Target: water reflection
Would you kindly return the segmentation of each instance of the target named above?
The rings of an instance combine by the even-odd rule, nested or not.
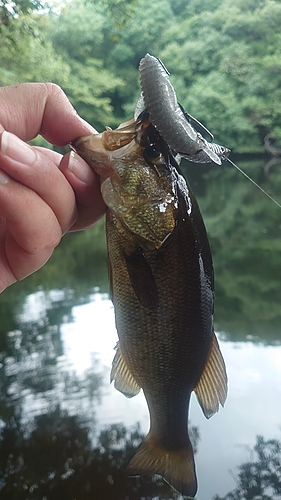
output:
[[[234,168],[226,164],[223,168],[217,167],[206,170],[204,174],[190,164],[185,171],[196,191],[210,239],[214,262],[216,279],[215,284],[216,299],[215,306],[215,317],[218,329],[226,332],[228,338],[234,340],[244,340],[247,335],[267,343],[280,342],[281,310],[280,306],[281,288],[280,270],[281,266],[281,238],[280,209]],[[277,168],[268,175],[264,174],[263,165],[260,161],[242,162],[238,160],[239,165],[258,183],[278,201],[281,202],[281,169]]]
[[[1,369],[1,383],[2,389],[1,406],[0,475],[0,490],[1,498],[100,499],[150,498],[160,495],[162,499],[179,498],[160,477],[136,479],[128,478],[125,472],[125,465],[143,438],[139,424],[135,423],[128,430],[123,423],[109,425],[103,431],[104,422],[96,423],[96,409],[102,399],[107,397],[108,387],[103,393],[103,387],[108,385],[109,379],[105,383],[102,371],[107,373],[116,339],[112,306],[107,294],[95,293],[90,296],[88,304],[71,306],[74,294],[70,291],[55,290],[48,293],[41,291],[27,296],[22,311],[16,318],[20,329],[8,332],[8,354],[4,357]],[[50,310],[56,311],[57,325],[50,324]],[[192,434],[195,447],[198,439],[197,429]],[[95,316],[95,328],[92,320]],[[134,415],[130,423],[136,420]]]
[[[3,354],[3,362],[0,376],[2,385],[1,398],[2,405],[8,409],[8,415],[12,416],[20,410],[22,422],[29,421],[30,418],[57,406],[75,411],[80,410],[86,404],[90,407],[93,400],[99,397],[102,380],[101,376],[96,369],[96,361],[94,357],[91,364],[79,375],[64,354],[60,327],[63,322],[71,318],[73,303],[73,298],[71,292],[55,291],[48,293],[41,291],[27,297],[21,314],[17,316],[17,329],[7,332],[7,352]]]
[[[81,417],[72,416],[58,407],[52,412],[46,413],[36,417],[28,430],[23,426],[20,419],[15,417],[2,429],[1,442],[1,458],[0,489],[1,499],[29,499],[85,500],[90,499],[103,500],[107,498],[119,500],[128,498],[137,500],[153,498],[160,494],[162,499],[177,498],[170,495],[168,486],[159,478],[138,480],[134,479],[128,479],[124,471],[125,464],[140,442],[142,437],[138,427],[128,432],[123,425],[112,426],[107,430],[100,433],[96,446],[92,445],[88,427]]]
[[[57,291],[47,293],[39,292],[27,297],[22,313],[17,316],[22,328],[8,333],[9,354],[2,360],[1,377],[2,394],[1,401],[2,436],[0,451],[3,485],[1,498],[15,498],[14,484],[18,485],[18,498],[58,498],[75,499],[100,498],[132,499],[167,498],[180,498],[159,478],[127,479],[125,472],[125,465],[147,430],[149,423],[147,409],[143,394],[130,401],[109,385],[109,374],[116,338],[112,306],[107,294],[96,292],[91,295],[87,304],[69,306],[74,293]],[[196,426],[193,430],[193,440],[198,446],[196,457],[199,485],[198,499],[212,498],[215,493],[224,494],[236,485],[228,469],[235,470],[248,453],[244,445],[253,446],[256,434],[261,433],[268,438],[278,434],[281,413],[280,362],[281,348],[249,343],[234,343],[222,340],[221,345],[227,365],[230,382],[229,397],[225,408],[209,421],[204,418],[194,397],[191,406],[191,420]],[[60,326],[48,325],[49,310],[54,306]],[[38,456],[45,466],[37,465]],[[33,303],[29,318],[27,311]],[[89,484],[85,492],[83,484]]]
[[[270,174],[272,170],[276,168],[280,168],[281,164],[281,160],[280,156],[278,157],[272,157],[266,162],[264,166],[264,170],[265,174]]]
[[[127,479],[124,466],[149,427],[147,407],[142,393],[130,401],[109,385],[109,374],[117,337],[114,325],[113,309],[107,293],[106,249],[103,222],[90,231],[67,236],[44,269],[6,291],[0,298],[0,383],[1,387],[0,400],[0,498],[6,499],[121,499],[174,499],[179,498],[160,478]],[[256,497],[239,495],[233,476],[240,478],[239,464],[250,460],[246,446],[254,447],[257,435],[261,433],[266,441],[279,436],[281,407],[281,357],[280,334],[281,312],[280,307],[281,229],[279,208],[272,204],[237,172],[229,168],[200,169],[189,165],[188,176],[199,200],[210,237],[216,272],[216,322],[229,375],[229,396],[225,408],[207,422],[195,399],[192,400],[190,416],[193,426],[193,439],[199,448],[196,457],[199,485],[198,500],[209,500],[217,493],[220,497],[233,490],[236,496],[226,496],[225,500]],[[281,169],[273,168],[266,176],[260,163],[241,166],[278,200],[278,187],[281,183]]]
[[[265,440],[262,436],[257,436],[256,443],[253,449],[249,449],[249,460],[239,466],[239,471],[238,475],[234,477],[237,485],[235,489],[224,497],[215,496],[213,500],[258,500],[262,499],[273,500],[280,498],[281,488],[281,471],[280,467],[281,455],[281,441],[276,439]]]

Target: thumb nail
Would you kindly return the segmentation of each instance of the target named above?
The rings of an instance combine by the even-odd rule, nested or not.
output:
[[[68,168],[78,179],[86,184],[91,184],[95,179],[96,175],[93,169],[76,153],[72,151],[69,156],[69,159]]]

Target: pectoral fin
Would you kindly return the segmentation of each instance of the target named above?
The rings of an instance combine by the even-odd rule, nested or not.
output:
[[[141,389],[134,379],[127,366],[122,356],[120,349],[119,342],[116,349],[116,353],[113,360],[111,372],[110,377],[110,382],[114,381],[114,385],[116,389],[122,393],[127,397],[130,398],[138,394]]]
[[[215,333],[213,333],[211,345],[207,360],[202,374],[197,385],[194,389],[199,403],[206,418],[210,418],[215,413],[219,410],[219,404],[224,405],[227,395],[227,377],[225,365],[218,343]]]
[[[141,248],[137,248],[133,253],[129,255],[125,255],[126,264],[131,283],[137,298],[142,305],[147,308],[153,310],[157,308],[159,299],[156,285],[152,270]]]

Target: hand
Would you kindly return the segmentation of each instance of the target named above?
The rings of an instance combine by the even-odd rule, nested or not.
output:
[[[54,84],[30,83],[0,88],[0,292],[15,281],[20,280],[40,268],[49,258],[65,232],[90,227],[103,215],[105,208],[100,192],[99,178],[91,168],[75,153],[69,153],[64,156],[48,149],[29,146],[26,142],[40,134],[52,144],[64,145],[78,137],[97,132],[79,117],[61,89]]]

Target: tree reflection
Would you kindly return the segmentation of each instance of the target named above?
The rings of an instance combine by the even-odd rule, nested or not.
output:
[[[254,459],[239,466],[239,472],[237,478],[237,488],[233,491],[229,493],[224,497],[215,496],[213,500],[276,500],[281,498],[281,441],[276,439],[266,440],[261,436],[257,436],[255,445],[253,451]]]
[[[215,272],[215,320],[219,330],[227,332],[227,338],[231,340],[244,340],[247,335],[251,341],[255,340],[270,343],[280,342],[279,335],[281,316],[280,302],[281,290],[280,272],[281,262],[281,238],[280,209],[234,168],[226,164],[221,167],[203,167],[185,165],[184,170],[198,199],[209,237],[213,256]],[[278,187],[281,183],[281,169],[276,169],[268,175],[265,174],[260,161],[244,162],[237,160],[239,166],[280,203],[281,197]]]
[[[22,500],[30,499],[67,500],[149,500],[155,498],[160,498],[164,500],[181,498],[163,480],[160,476],[146,476],[139,478],[128,478],[126,471],[126,465],[143,438],[139,425],[129,430],[122,425],[112,425],[100,433],[95,445],[92,444],[89,429],[85,420],[77,416],[71,416],[58,406],[53,412],[35,417],[32,427],[28,428],[23,426],[20,418],[13,416],[1,431],[0,450],[0,490],[1,500],[9,500],[13,499]]]
[[[60,328],[65,319],[69,320],[71,316],[71,310],[76,301],[72,293],[61,292],[55,294],[59,300],[50,300],[51,296],[40,291],[35,309],[38,317],[32,319],[32,309],[27,316],[22,311],[15,319],[16,328],[6,333],[5,349],[0,353],[0,418],[6,423],[20,411],[25,420],[30,419],[30,413],[35,414],[53,408],[57,405],[64,405],[64,407],[87,412],[93,426],[95,421],[93,406],[93,402],[98,402],[104,377],[99,373],[100,367],[94,355],[91,360],[91,366],[79,376],[63,355],[64,351]]]
[[[25,307],[15,317],[15,328],[6,334],[6,349],[0,363],[0,433],[0,500],[63,500],[123,500],[176,499],[180,498],[160,476],[146,476],[139,478],[128,478],[125,467],[144,437],[138,425],[128,430],[121,424],[112,425],[96,435],[96,425],[95,410],[100,401],[103,382],[99,365],[94,357],[90,368],[79,375],[66,361],[60,331],[60,327],[65,319],[71,321],[71,311],[76,299],[71,291],[58,291],[49,294],[40,290],[25,301]],[[196,452],[199,437],[198,429],[190,426],[191,439]]]

